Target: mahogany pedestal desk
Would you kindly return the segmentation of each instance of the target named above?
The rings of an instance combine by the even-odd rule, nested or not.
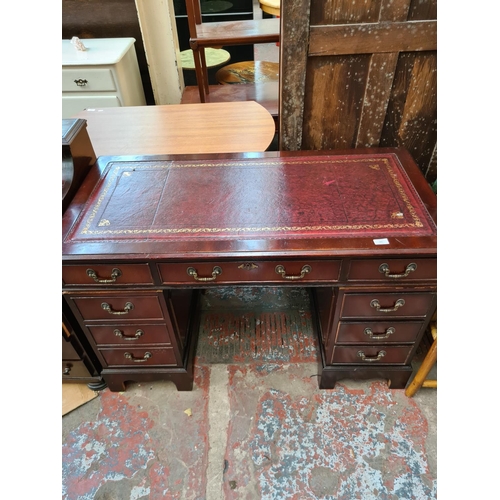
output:
[[[271,152],[247,155],[100,157],[63,217],[63,296],[103,366],[101,375],[112,391],[124,390],[126,381],[172,380],[180,391],[193,389],[193,362],[198,330],[197,300],[200,290],[220,286],[298,286],[310,289],[321,353],[319,388],[333,388],[339,379],[385,378],[393,388],[404,388],[412,372],[411,361],[436,306],[436,197],[407,151],[389,148],[345,151]]]

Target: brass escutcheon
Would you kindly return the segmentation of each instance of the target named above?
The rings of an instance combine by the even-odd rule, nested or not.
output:
[[[243,263],[238,266],[238,269],[248,270],[257,269],[258,267],[258,265],[254,263]]]

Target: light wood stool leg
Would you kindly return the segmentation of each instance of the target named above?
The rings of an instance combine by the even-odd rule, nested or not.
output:
[[[200,49],[196,48],[193,48],[193,55],[195,67],[196,77],[198,85],[200,98],[200,102],[202,103],[206,102],[205,95],[206,97],[203,69],[202,65]]]
[[[437,358],[437,337],[431,346],[413,380],[408,386],[405,391],[405,395],[408,397],[412,397],[421,387],[437,387],[437,381],[425,380],[428,374],[436,362]]]
[[[202,72],[203,82],[204,86],[205,94],[209,94],[209,89],[208,72],[205,53],[205,48],[202,47],[200,50],[200,57]]]

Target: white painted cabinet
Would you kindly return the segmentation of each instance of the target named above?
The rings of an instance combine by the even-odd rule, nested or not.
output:
[[[146,105],[145,98],[134,45],[135,38],[104,38],[102,39],[80,39],[87,50],[83,51],[77,50],[70,40],[62,40],[62,118],[68,118],[85,109],[94,108]]]

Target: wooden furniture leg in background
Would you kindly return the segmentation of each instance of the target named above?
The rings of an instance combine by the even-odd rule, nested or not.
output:
[[[200,96],[203,96],[201,102],[206,102],[206,96],[209,92],[208,77],[208,68],[212,68],[217,66],[221,66],[229,61],[231,57],[229,52],[221,48],[202,48],[194,50],[192,49],[188,49],[181,52],[181,63],[183,70],[195,70],[197,80],[199,87]]]
[[[432,380],[426,378],[430,371],[437,361],[437,326],[435,322],[432,322],[430,329],[434,340],[420,367],[411,383],[408,386],[405,391],[405,395],[408,397],[414,396],[418,390],[422,387],[437,388],[437,380]]]

